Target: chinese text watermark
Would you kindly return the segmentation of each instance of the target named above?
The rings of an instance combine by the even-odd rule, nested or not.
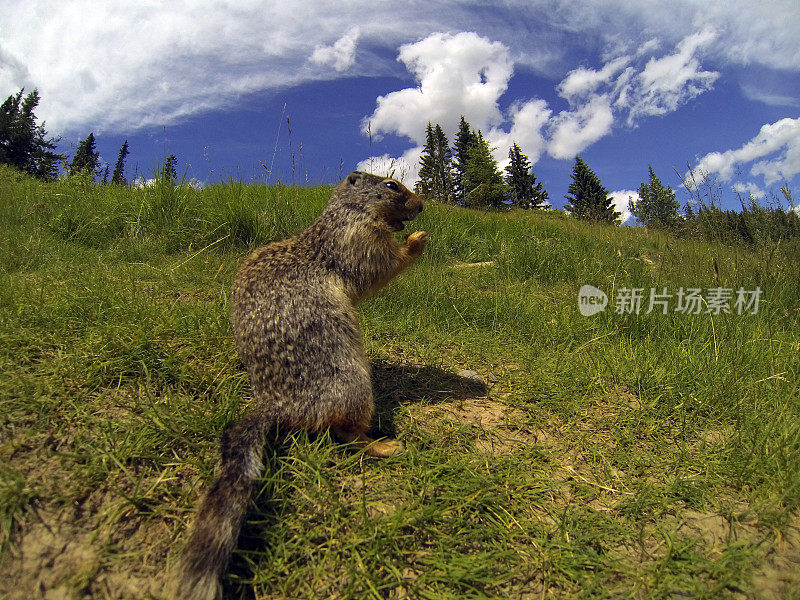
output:
[[[630,288],[625,287],[617,289],[613,306],[615,314],[647,314],[658,312],[665,315],[671,312],[683,314],[734,314],[741,315],[748,314],[755,315],[758,311],[762,291],[758,286],[753,290],[720,287],[700,288],[678,288],[674,293],[665,287],[657,288]],[[603,291],[591,285],[583,285],[578,293],[578,307],[582,315],[590,316],[604,310],[610,301]]]

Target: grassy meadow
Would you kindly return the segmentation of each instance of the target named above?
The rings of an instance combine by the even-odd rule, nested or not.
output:
[[[800,598],[800,245],[768,245],[758,251],[581,222],[544,212],[485,213],[431,203],[406,231],[427,230],[431,240],[418,263],[361,306],[362,325],[373,367],[378,408],[374,432],[401,438],[407,451],[379,461],[321,435],[293,434],[272,452],[224,587],[230,598],[515,598],[529,600],[544,598]],[[246,376],[237,358],[229,326],[229,290],[238,260],[255,246],[295,233],[314,220],[331,189],[230,183],[195,189],[163,183],[141,189],[67,181],[45,184],[0,167],[0,598],[160,598],[166,570],[177,558],[198,496],[214,475],[219,435],[251,401]],[[761,288],[758,314],[615,313],[613,306],[618,289]],[[607,310],[586,318],[578,312],[578,289],[590,283],[610,296]]]

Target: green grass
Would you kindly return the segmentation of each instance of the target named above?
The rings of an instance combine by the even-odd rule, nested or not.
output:
[[[374,367],[379,409],[375,428],[403,439],[407,452],[382,462],[332,442],[328,435],[293,434],[273,453],[226,582],[230,597],[283,598],[800,598],[797,570],[800,491],[800,247],[784,244],[751,250],[579,222],[547,213],[481,213],[432,203],[412,225],[432,238],[419,262],[361,307],[363,329]],[[322,208],[331,188],[270,187],[232,182],[199,190],[162,184],[139,190],[64,182],[42,184],[3,168],[0,172],[0,562],[1,597],[130,598],[160,596],[165,569],[177,558],[197,496],[214,475],[218,436],[250,400],[247,379],[236,356],[229,325],[229,290],[238,259],[251,248],[303,229]],[[726,287],[764,290],[757,315],[617,315],[611,309],[589,318],[578,314],[577,291],[588,282],[613,297],[622,287]],[[484,387],[456,374],[462,369],[477,371],[488,384]]]

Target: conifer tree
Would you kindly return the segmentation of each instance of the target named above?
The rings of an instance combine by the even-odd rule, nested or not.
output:
[[[426,131],[426,144],[423,150],[420,162],[419,180],[414,189],[424,198],[445,202],[452,200],[452,174],[451,153],[446,135],[440,125],[432,126],[429,121]]]
[[[66,157],[53,151],[56,147],[57,139],[48,139],[44,125],[37,125],[34,111],[40,100],[38,90],[35,89],[23,98],[24,88],[15,95],[11,94],[0,106],[0,164],[8,164],[29,174],[44,180],[52,180],[56,178],[59,166]]]
[[[454,143],[452,155],[453,173],[453,198],[456,203],[464,203],[466,192],[465,193],[464,181],[468,160],[470,147],[475,144],[477,140],[477,136],[473,131],[463,115],[461,115],[459,129],[454,139]]]
[[[468,149],[467,160],[462,182],[464,191],[464,201],[467,206],[478,207],[489,207],[498,208],[503,206],[506,192],[506,188],[496,162],[487,143],[479,131]]]
[[[90,133],[87,138],[80,142],[75,155],[69,166],[68,174],[72,176],[85,173],[93,180],[98,173],[99,169],[99,153],[95,147],[95,139],[93,133]]]
[[[542,183],[537,181],[532,171],[529,159],[521,150],[515,142],[509,151],[510,164],[505,168],[506,174],[505,180],[508,187],[508,195],[513,205],[522,208],[535,208],[545,202],[549,196]]]
[[[633,215],[637,217],[637,220],[648,228],[674,228],[680,221],[679,209],[680,205],[677,200],[674,192],[669,185],[665,188],[650,165],[649,170],[650,184],[642,183],[638,190],[640,200],[629,200],[629,209]]]
[[[429,199],[433,197],[434,189],[434,180],[436,169],[436,141],[432,124],[428,122],[426,130],[426,143],[423,148],[420,160],[419,179],[415,186],[415,192],[424,199]]]
[[[568,195],[564,196],[571,202],[564,207],[571,212],[574,217],[592,222],[616,223],[621,213],[615,211],[613,200],[609,195],[608,191],[602,184],[599,178],[585,163],[580,156],[576,156],[576,161],[572,175],[573,180],[568,189]]]
[[[444,202],[450,202],[453,198],[452,165],[451,152],[447,138],[441,126],[437,124],[434,129],[434,138],[436,154],[434,181],[434,198],[439,201]]]
[[[119,152],[115,167],[112,175],[111,182],[113,184],[124,185],[127,183],[124,175],[124,165],[126,157],[129,153],[127,140],[125,140]]]

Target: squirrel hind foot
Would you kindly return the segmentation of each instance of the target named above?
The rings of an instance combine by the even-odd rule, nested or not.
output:
[[[403,451],[404,447],[403,443],[397,440],[382,440],[380,441],[376,441],[366,448],[365,452],[370,456],[381,458],[386,458]]]
[[[335,427],[331,429],[333,433],[340,441],[347,443],[354,443],[358,446],[365,449],[365,453],[370,456],[381,458],[385,458],[400,452],[404,449],[402,442],[395,440],[381,440],[377,441],[367,435],[362,431],[357,431],[339,427]]]

